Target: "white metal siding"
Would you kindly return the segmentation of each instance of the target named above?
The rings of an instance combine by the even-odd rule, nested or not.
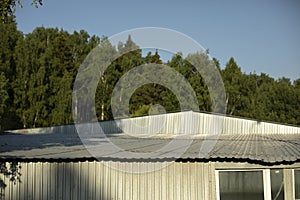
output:
[[[166,167],[160,169],[164,163],[137,163],[104,161],[100,162],[80,162],[58,163],[21,163],[21,183],[13,184],[6,178],[1,175],[7,184],[7,186],[4,191],[4,199],[10,199],[14,200],[25,199],[41,199],[45,200],[54,199],[69,199],[71,200],[82,199],[153,199],[157,200],[162,199],[198,199],[211,200],[216,198],[215,193],[215,177],[214,172],[215,168],[213,163],[177,163],[173,162]],[[146,173],[126,173],[107,166],[110,164],[116,165],[121,169],[126,169],[126,171],[133,168],[141,169],[144,167],[160,170]]]
[[[152,133],[175,134],[189,133],[206,134],[216,133],[217,134],[221,133],[226,134],[251,134],[255,133],[262,134],[296,134],[300,134],[300,127],[259,121],[225,116],[187,111],[188,112],[183,112],[160,115],[156,115],[126,119],[118,119],[114,121],[108,121],[98,122],[105,133],[118,133],[122,132],[120,127],[133,133],[138,133],[147,134]],[[75,125],[67,125],[63,126],[19,130],[11,131],[18,133],[59,133],[72,134],[76,133]],[[146,129],[136,128],[136,126],[132,126],[132,122],[142,127],[147,127]],[[159,127],[160,123],[164,126]]]

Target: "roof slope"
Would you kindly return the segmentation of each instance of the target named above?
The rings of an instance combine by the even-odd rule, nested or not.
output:
[[[0,159],[5,160],[17,159],[34,160],[82,160],[87,159],[120,160],[126,160],[130,159],[137,160],[187,160],[194,160],[198,161],[203,160],[226,161],[241,161],[254,162],[264,164],[279,164],[288,162],[291,163],[300,161],[300,134],[269,134],[265,135],[259,134],[226,134],[206,136],[188,136],[180,137],[173,135],[164,135],[160,134],[153,137],[145,138],[138,138],[123,134],[112,134],[105,137],[94,137],[83,140],[88,147],[89,151],[87,150],[78,136],[74,134],[48,134],[4,134],[0,135]],[[164,148],[170,144],[169,148]],[[209,146],[201,150],[205,146]]]

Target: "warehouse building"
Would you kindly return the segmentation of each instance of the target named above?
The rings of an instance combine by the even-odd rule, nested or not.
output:
[[[8,199],[208,199],[230,199],[295,200],[300,198],[300,127],[277,124],[212,114],[199,113],[190,111],[185,112],[134,118],[132,121],[140,125],[150,124],[147,130],[153,129],[155,133],[141,133],[132,126],[128,118],[85,125],[86,135],[78,133],[74,125],[34,129],[16,130],[0,135],[1,183],[1,199]],[[160,128],[154,127],[162,122],[163,126]],[[96,127],[101,127],[102,134],[96,135],[100,130]],[[120,130],[127,129],[126,134]],[[184,129],[186,134],[181,134]],[[15,177],[15,181],[10,180]]]

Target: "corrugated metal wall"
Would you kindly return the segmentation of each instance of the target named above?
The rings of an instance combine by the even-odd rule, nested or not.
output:
[[[8,177],[4,177],[1,173],[0,178],[5,180],[7,187],[3,190],[4,194],[3,198],[15,200],[24,199],[41,199],[45,200],[52,199],[68,199],[72,200],[83,199],[146,199],[200,199],[209,200],[216,199],[215,184],[215,167],[214,163],[178,163],[172,162],[164,168],[160,168],[166,163],[159,163],[115,162],[107,161],[95,162],[80,162],[58,163],[36,162],[38,163],[20,163],[21,169],[21,183],[14,184],[10,182]],[[123,171],[133,169],[141,170],[145,167],[152,169],[160,169],[156,171],[145,173],[127,173]],[[110,167],[112,164],[120,169],[125,169],[122,171],[116,170]]]
[[[113,121],[108,121],[98,122],[105,133],[118,133],[122,132],[121,128],[127,132],[134,133],[140,133],[144,134],[159,133],[167,134],[170,133],[174,134],[189,133],[207,134],[212,133],[235,134],[253,134],[251,133],[270,134],[282,133],[291,134],[300,133],[300,127],[265,122],[261,122],[253,120],[209,114],[188,111],[186,112],[174,113],[133,118],[129,119],[120,119]],[[72,134],[76,133],[75,125],[65,125],[67,126],[62,126],[43,128],[16,130],[11,132],[26,133],[61,133]],[[139,125],[133,127],[133,123]]]

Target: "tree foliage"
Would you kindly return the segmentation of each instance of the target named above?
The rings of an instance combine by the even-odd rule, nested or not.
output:
[[[0,6],[1,22],[4,23],[9,23],[9,22],[13,16],[17,6],[21,7],[22,8],[23,6],[21,0],[0,0]],[[43,3],[43,1],[41,0],[32,0],[32,2],[31,4],[35,7],[41,6]]]
[[[9,96],[7,90],[8,81],[5,76],[3,72],[1,73],[0,74],[0,123],[1,121],[0,126],[0,130],[1,132],[1,127],[4,125],[2,124],[3,120],[2,120],[5,113],[5,110],[7,102],[9,98]]]
[[[65,31],[51,28],[37,28],[31,33],[23,35],[15,29],[11,31],[8,24],[1,24],[2,27],[6,27],[6,36],[1,38],[2,58],[0,65],[0,70],[8,80],[8,84],[6,92],[9,96],[9,101],[6,101],[6,110],[12,110],[11,116],[5,116],[4,121],[13,121],[13,123],[5,123],[4,129],[21,127],[26,128],[31,127],[50,126],[73,123],[71,110],[72,98],[72,85],[78,69],[88,52],[96,46],[99,42],[99,38],[95,36],[90,36],[86,31],[75,32],[71,34]],[[1,83],[5,79],[2,76]]]
[[[138,66],[150,67],[154,64],[163,64],[180,73],[191,85],[196,95],[199,106],[198,110],[205,112],[210,112],[218,107],[219,103],[213,104],[207,84],[216,82],[215,77],[208,75],[212,72],[205,66],[210,66],[214,63],[222,76],[226,91],[227,114],[264,120],[300,125],[300,79],[293,81],[284,77],[277,80],[266,74],[244,74],[234,59],[230,59],[223,70],[217,59],[209,61],[207,52],[191,54],[184,58],[180,52],[167,61],[162,60],[157,50],[143,56],[142,52],[134,42],[134,38],[129,37],[125,43],[119,43],[116,48],[104,37],[90,36],[84,29],[78,32],[68,33],[62,29],[38,27],[32,33],[24,34],[17,30],[16,24],[12,19],[9,23],[0,23],[0,118],[1,130],[10,129],[62,125],[73,123],[72,107],[72,94],[75,78],[79,68],[86,58],[91,63],[115,57],[104,72],[100,71],[101,77],[95,91],[95,108],[99,120],[106,120],[113,119],[111,104],[112,93],[118,81],[127,73]],[[164,107],[166,112],[180,111],[181,106],[177,97],[171,90],[164,85],[150,83],[136,89],[130,98],[129,105],[125,105],[120,98],[118,103],[129,107],[130,116],[138,116],[147,114],[150,112],[161,113],[160,107],[153,106],[158,104]],[[148,72],[162,79],[170,78],[171,84],[178,85],[175,77],[170,77],[166,74],[161,74],[155,71]],[[86,56],[98,45],[104,47],[97,56]],[[200,67],[200,72],[192,65],[190,61],[196,62]],[[126,115],[122,110],[117,114],[121,117]],[[138,81],[140,77],[136,76],[132,81]],[[184,108],[194,109],[185,104]],[[179,90],[182,95],[186,95],[184,91]],[[93,72],[94,77],[100,72]]]

